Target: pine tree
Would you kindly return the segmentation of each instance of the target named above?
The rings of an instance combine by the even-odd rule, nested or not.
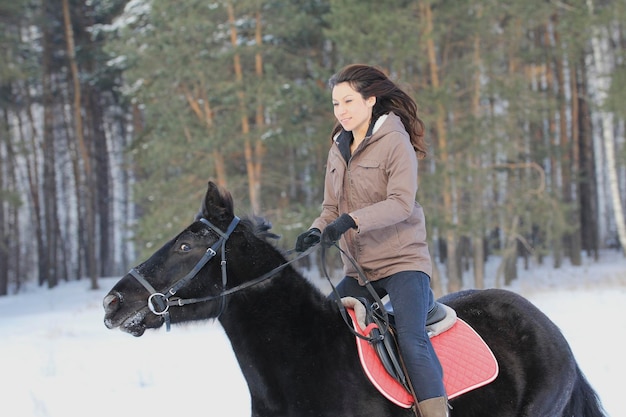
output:
[[[175,230],[189,220],[188,204],[196,204],[208,178],[216,178],[236,196],[249,196],[243,200],[254,212],[261,212],[265,201],[273,203],[286,195],[283,188],[271,184],[289,184],[282,167],[276,166],[266,174],[266,159],[284,159],[286,144],[306,148],[308,143],[298,143],[298,138],[307,138],[306,126],[309,122],[302,113],[311,113],[311,103],[301,101],[311,94],[311,87],[316,88],[312,75],[316,69],[321,38],[314,23],[321,11],[310,5],[304,7],[298,2],[269,3],[224,1],[210,4],[187,0],[176,4],[157,0],[131,24],[120,28],[117,39],[110,43],[111,50],[125,58],[119,62],[124,66],[127,85],[138,87],[129,91],[129,97],[141,104],[145,125],[143,133],[134,142],[134,155],[141,181],[136,193],[144,213],[137,234],[143,240],[156,243],[168,238],[168,229]],[[314,43],[308,46],[297,43],[299,39]],[[261,190],[261,184],[268,184],[268,190]],[[129,9],[123,19],[132,15]]]

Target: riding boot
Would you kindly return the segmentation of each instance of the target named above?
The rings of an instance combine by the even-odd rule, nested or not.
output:
[[[424,400],[419,402],[418,407],[421,417],[448,417],[448,405],[447,401],[445,397],[437,397]]]

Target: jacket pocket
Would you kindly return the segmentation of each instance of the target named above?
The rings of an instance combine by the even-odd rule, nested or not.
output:
[[[381,201],[387,197],[386,193],[388,178],[382,162],[378,160],[368,159],[363,159],[356,162],[351,168],[351,182],[353,187],[363,204],[366,205]]]
[[[360,260],[364,268],[375,270],[387,265],[395,263],[395,259],[402,256],[403,245],[398,232],[397,225],[374,230],[360,237]]]

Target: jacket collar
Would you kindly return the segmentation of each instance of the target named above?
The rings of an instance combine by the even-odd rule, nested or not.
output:
[[[342,156],[346,162],[351,158],[350,146],[354,140],[352,132],[343,130],[336,134],[334,140]],[[379,117],[376,121],[371,123],[366,134],[366,140],[374,135],[381,127],[388,116],[388,114],[384,114]]]

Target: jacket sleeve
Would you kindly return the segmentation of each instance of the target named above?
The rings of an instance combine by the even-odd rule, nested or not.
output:
[[[386,169],[388,179],[386,187],[386,199],[354,211],[351,214],[358,219],[359,233],[365,232],[393,225],[408,219],[411,215],[415,206],[415,198],[417,191],[417,157],[406,134],[394,132],[385,138],[388,151]]]

